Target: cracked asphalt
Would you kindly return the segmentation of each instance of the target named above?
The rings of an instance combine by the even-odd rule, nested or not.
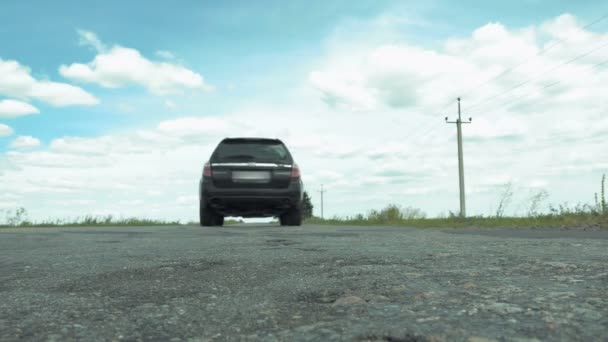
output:
[[[223,227],[108,227],[0,229],[0,341],[423,341],[608,341],[608,231],[513,229],[427,229],[384,227],[243,225]]]

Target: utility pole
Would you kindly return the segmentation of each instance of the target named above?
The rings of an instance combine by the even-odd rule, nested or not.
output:
[[[465,192],[464,175],[463,156],[462,135],[462,131],[461,124],[469,124],[473,121],[470,117],[468,122],[463,122],[461,118],[461,114],[460,97],[458,99],[458,119],[452,122],[448,121],[448,117],[445,118],[446,123],[455,123],[457,126],[458,157],[459,165],[459,177],[460,199],[460,216],[464,218],[466,215]]]
[[[322,220],[324,218],[323,211],[323,196],[324,192],[325,192],[327,191],[323,189],[323,184],[321,184],[321,190],[319,191],[321,195],[321,216]]]

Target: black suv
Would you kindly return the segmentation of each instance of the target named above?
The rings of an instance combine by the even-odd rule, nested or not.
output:
[[[255,138],[226,138],[221,141],[205,164],[199,186],[200,222],[201,226],[223,226],[224,216],[257,217],[278,217],[281,225],[300,226],[302,221],[302,211],[303,185],[300,174],[300,170],[283,142],[277,139]]]

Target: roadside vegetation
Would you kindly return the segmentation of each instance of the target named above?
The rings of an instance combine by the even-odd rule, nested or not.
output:
[[[180,222],[137,218],[134,217],[130,218],[116,217],[111,215],[101,216],[93,216],[89,215],[81,217],[77,217],[72,219],[64,219],[46,220],[35,222],[29,220],[26,208],[19,208],[13,211],[8,210],[4,210],[5,218],[0,227],[30,227],[79,226],[146,226],[169,225],[176,225]]]
[[[600,191],[594,194],[594,204],[577,204],[573,206],[568,204],[548,205],[548,210],[541,210],[544,202],[548,197],[547,191],[539,190],[531,194],[527,200],[525,213],[519,216],[506,216],[505,211],[512,202],[514,190],[511,183],[506,183],[500,195],[496,210],[492,215],[482,216],[470,216],[463,218],[453,212],[439,217],[429,218],[422,210],[411,207],[403,207],[396,204],[390,204],[379,210],[371,210],[367,213],[346,217],[335,217],[323,219],[319,217],[310,215],[305,221],[311,224],[344,225],[386,225],[420,227],[533,227],[538,228],[542,227],[555,228],[565,227],[572,228],[599,228],[608,229],[608,205],[606,201],[605,186],[606,178],[604,174],[601,181]]]
[[[163,220],[145,219],[133,217],[129,218],[117,217],[111,215],[101,216],[93,216],[89,215],[81,217],[77,217],[72,219],[64,219],[46,220],[34,222],[29,220],[26,208],[19,208],[13,211],[9,210],[0,210],[0,214],[4,213],[4,221],[0,216],[0,228],[15,227],[68,227],[91,226],[162,226],[189,225],[197,225],[199,222],[189,222],[185,223],[178,221]],[[234,224],[243,223],[243,220],[232,219],[228,219],[223,223],[227,225]]]
[[[549,197],[546,190],[539,190],[528,197],[524,214],[519,216],[506,216],[505,212],[512,201],[514,189],[511,183],[506,183],[500,194],[496,210],[492,215],[482,216],[471,216],[464,218],[453,212],[438,217],[430,218],[422,210],[412,207],[403,207],[396,204],[390,204],[381,209],[373,209],[366,213],[345,217],[321,218],[313,215],[313,206],[310,196],[305,191],[303,211],[305,223],[329,225],[362,225],[428,227],[539,227],[599,228],[608,229],[608,203],[606,199],[605,187],[606,179],[605,175],[601,178],[600,190],[594,194],[594,204],[577,204],[573,206],[568,204],[548,205],[548,210],[542,210],[544,201]],[[72,219],[60,219],[35,222],[29,220],[27,211],[24,207],[13,210],[0,210],[0,228],[13,227],[54,227],[61,226],[65,227],[88,226],[159,226],[198,225],[198,222],[190,222],[170,221],[136,218],[126,218],[109,215],[105,216],[93,216],[89,215]],[[224,225],[229,225],[243,223],[242,219],[225,219]]]

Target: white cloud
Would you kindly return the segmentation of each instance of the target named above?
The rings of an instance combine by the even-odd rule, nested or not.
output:
[[[18,149],[24,149],[36,147],[40,146],[41,143],[39,139],[29,136],[19,136],[10,143],[10,147]]]
[[[175,59],[175,56],[172,52],[164,50],[158,50],[157,52],[156,50],[156,55],[162,58],[170,60],[173,59]]]
[[[9,136],[13,134],[13,132],[12,128],[4,124],[1,124],[0,122],[0,137],[4,137]]]
[[[139,51],[135,49],[116,45],[107,50],[101,50],[92,61],[86,64],[76,63],[69,65],[60,65],[59,72],[62,76],[72,80],[87,83],[95,83],[107,88],[117,88],[129,85],[139,85],[144,87],[151,93],[157,95],[163,95],[181,92],[186,89],[209,91],[214,88],[207,84],[201,75],[180,65],[163,62],[152,61],[141,55]]]
[[[176,202],[178,205],[195,206],[197,205],[198,201],[198,195],[183,195],[177,197]]]
[[[107,50],[105,46],[100,40],[96,34],[92,32],[84,30],[77,30],[77,32],[79,36],[79,44],[81,45],[88,46],[92,47],[95,51],[100,52]]]
[[[447,99],[521,62],[524,58],[505,46],[518,47],[527,57],[556,38],[540,28],[561,18],[542,25],[516,30],[494,23],[475,30],[470,36],[451,39],[440,48],[432,49],[401,40],[379,44],[365,40],[359,47],[353,40],[343,52],[338,45],[330,48],[317,71],[316,86],[323,86],[321,95],[335,102],[336,107],[329,107],[319,100],[319,93],[303,91],[291,97],[281,97],[281,102],[289,104],[251,102],[239,109],[222,115],[181,117],[159,122],[153,127],[95,137],[65,137],[54,139],[49,145],[34,151],[10,151],[0,158],[0,187],[8,195],[22,195],[18,201],[31,210],[32,216],[76,217],[74,208],[55,206],[55,201],[96,198],[96,203],[78,205],[78,212],[193,220],[197,219],[197,187],[203,164],[219,141],[226,136],[257,136],[278,137],[285,141],[301,168],[304,182],[318,214],[320,184],[325,186],[325,216],[350,215],[393,203],[421,208],[430,214],[458,210],[458,167],[454,125],[445,125],[443,117],[449,114],[453,120],[456,105],[437,113]],[[604,107],[608,72],[604,69],[588,70],[595,59],[583,59],[540,78],[500,101],[491,101],[470,111],[471,104],[509,88],[538,73],[559,63],[572,54],[567,45],[554,48],[498,80],[463,97],[463,117],[473,116],[473,124],[463,126],[468,214],[487,214],[497,202],[501,185],[513,179],[515,191],[513,204],[525,201],[529,190],[547,187],[553,202],[589,202],[597,189],[602,173],[608,172],[608,150],[603,147],[608,128]],[[547,84],[560,80],[559,86],[542,88]],[[351,107],[369,111],[354,114]],[[576,54],[585,49],[576,42]]]
[[[136,112],[136,107],[127,103],[119,103],[117,106],[118,111],[119,111],[123,113],[132,113]]]
[[[214,118],[185,117],[172,120],[164,121],[159,123],[157,128],[160,133],[163,133],[169,136],[182,136],[203,135],[212,133],[216,134],[220,132],[225,133],[229,132],[229,126],[225,119]]]
[[[166,100],[164,104],[165,104],[165,108],[166,107],[171,110],[177,109],[176,108],[177,106],[176,105],[173,101],[169,100]]]
[[[54,106],[87,105],[95,105],[99,103],[98,99],[81,88],[69,84],[36,79],[31,76],[31,70],[24,66],[20,65],[17,61],[0,59],[0,95],[24,99],[34,99],[46,102]]]
[[[5,100],[0,100],[0,118],[13,118],[26,115],[39,113],[39,110],[35,107],[28,103],[14,100],[7,99]]]
[[[441,103],[453,98],[512,67],[517,67],[498,80],[478,89],[465,99],[476,102],[484,100],[534,77],[539,77],[537,81],[529,83],[512,93],[511,97],[521,95],[544,97],[553,89],[544,89],[549,83],[568,82],[584,87],[577,92],[574,88],[559,97],[573,96],[580,100],[592,94],[599,101],[597,86],[606,75],[590,68],[593,64],[608,59],[607,49],[600,50],[582,60],[550,73],[548,71],[571,58],[598,46],[608,38],[608,34],[594,33],[582,29],[571,15],[563,15],[542,25],[512,31],[499,23],[490,23],[474,31],[470,37],[448,39],[443,48],[436,50],[420,47],[407,42],[380,43],[376,44],[364,43],[359,50],[349,45],[347,54],[338,48],[332,49],[325,65],[310,73],[310,82],[320,93],[323,100],[333,106],[340,105],[362,110],[376,110],[383,107],[402,108],[424,108],[430,110],[439,110]],[[553,44],[546,53],[532,59],[538,51]],[[584,80],[594,75],[592,84]],[[559,43],[559,39],[570,39],[567,43]],[[498,101],[487,101],[493,105]],[[529,61],[518,67],[523,61]],[[546,72],[546,77],[539,76]]]

